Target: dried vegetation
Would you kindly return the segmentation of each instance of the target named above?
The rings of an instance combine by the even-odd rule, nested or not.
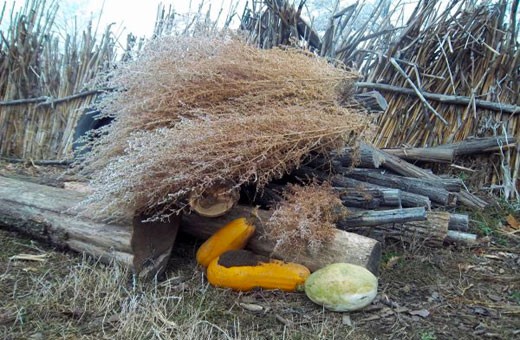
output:
[[[340,105],[348,96],[357,75],[341,67],[336,67],[309,53],[294,49],[280,49],[262,50],[249,46],[238,38],[229,35],[203,34],[195,36],[163,37],[151,42],[135,60],[119,68],[112,74],[109,86],[119,90],[101,99],[102,110],[115,118],[113,123],[105,129],[103,136],[92,144],[92,151],[83,162],[84,172],[92,174],[95,192],[87,202],[89,210],[97,215],[115,217],[126,209],[153,212],[162,217],[182,209],[182,199],[191,191],[201,192],[224,181],[233,181],[237,186],[247,182],[256,183],[259,187],[297,167],[311,153],[327,153],[346,144],[351,146],[369,125],[366,116],[354,108]]]
[[[334,237],[334,233],[337,229],[336,222],[345,216],[347,212],[338,196],[329,184],[325,183],[321,185],[315,184],[304,186],[288,185],[281,201],[266,224],[266,234],[275,244],[274,252],[286,253],[297,258],[295,252],[308,252],[312,254],[317,254],[323,245]]]

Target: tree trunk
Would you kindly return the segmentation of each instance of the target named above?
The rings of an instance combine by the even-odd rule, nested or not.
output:
[[[0,176],[0,225],[10,228],[61,247],[88,254],[105,262],[116,260],[122,264],[130,267],[141,276],[157,275],[161,273],[170,254],[179,225],[180,218],[174,219],[169,223],[141,223],[142,218],[136,217],[132,220],[117,225],[108,224],[83,217],[78,217],[70,210],[85,198],[86,194],[80,192],[42,185]]]

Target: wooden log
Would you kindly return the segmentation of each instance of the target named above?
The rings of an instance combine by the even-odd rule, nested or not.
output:
[[[377,149],[372,147],[365,143],[360,143],[357,149],[349,148],[351,147],[344,148],[340,151],[331,153],[332,160],[331,165],[335,166],[350,167],[355,166],[365,168],[371,168],[376,169],[382,166],[385,161],[384,155],[373,151]]]
[[[384,205],[388,206],[407,207],[424,207],[429,210],[431,206],[430,200],[428,197],[399,190],[400,204],[396,205],[391,204],[392,202],[385,201]],[[354,189],[354,190],[361,189],[359,190],[368,189],[385,190],[387,188],[373,184],[356,180],[351,178],[346,177],[342,175],[334,175],[331,179],[332,185],[336,187]]]
[[[450,217],[449,225],[448,229],[451,230],[456,231],[467,232],[469,229],[469,219],[468,215],[464,214],[451,214]]]
[[[440,247],[446,242],[468,245],[475,243],[476,235],[465,233],[458,231],[450,230],[450,224],[453,223],[453,219],[460,219],[462,215],[455,214],[451,214],[447,212],[428,212],[426,220],[420,221],[415,221],[404,223],[397,223],[393,224],[379,225],[369,228],[351,227],[347,227],[347,230],[361,233],[367,236],[375,238],[382,241],[386,238],[395,239],[410,244],[423,244],[432,247]]]
[[[140,219],[133,219],[136,225],[132,226],[132,220],[118,224],[108,224],[83,217],[77,217],[71,210],[86,197],[85,193],[57,188],[0,176],[0,225],[29,235],[33,237],[61,247],[88,254],[105,262],[117,261],[131,268],[139,275],[156,275],[161,273],[172,248],[178,226],[178,220],[165,224],[152,223],[148,224],[142,224]],[[161,231],[153,229],[162,227]]]
[[[375,209],[384,206],[400,206],[401,200],[399,189],[394,189],[362,188],[353,189],[343,188],[338,188],[337,191],[339,191],[342,202],[346,207],[355,207],[367,209]]]
[[[131,230],[130,226],[110,225],[81,218],[65,213],[76,204],[80,202],[84,195],[62,189],[4,177],[0,175],[0,225],[13,229],[59,246],[86,253],[106,261],[115,259],[127,265],[132,266],[133,257],[130,244],[131,236]]]
[[[451,163],[456,156],[463,156],[481,153],[491,151],[503,145],[515,145],[516,139],[511,136],[493,136],[495,137],[471,138],[459,142],[440,145],[434,147],[416,148],[382,149],[386,152],[407,160],[416,160],[432,162],[446,162]]]
[[[401,176],[392,175],[387,173],[383,173],[379,171],[371,171],[367,169],[351,169],[345,176],[359,180],[386,187],[395,188],[421,195],[426,196],[433,202],[439,203],[444,206],[454,205],[456,202],[456,196],[451,195],[449,191],[442,187],[432,185],[431,181],[427,179],[414,178]]]
[[[234,183],[225,181],[227,182],[217,184],[201,193],[191,193],[189,199],[189,203],[192,210],[202,216],[209,217],[216,217],[224,215],[228,211],[237,203],[240,197],[240,190]]]
[[[448,230],[448,233],[446,239],[447,242],[461,244],[468,246],[475,245],[477,242],[477,235],[453,230]]]
[[[447,235],[449,226],[450,214],[446,212],[429,212],[426,219],[423,221],[414,221],[402,224],[397,224],[390,226],[384,226],[379,228],[384,228],[387,237],[397,238],[405,241],[408,243],[419,243],[434,247],[438,247],[442,246]]]
[[[426,210],[422,207],[418,207],[414,208],[407,208],[386,210],[362,211],[355,212],[341,220],[337,224],[339,228],[344,229],[350,227],[370,227],[393,223],[401,223],[426,220]]]
[[[303,264],[313,271],[335,262],[347,262],[359,265],[368,269],[377,276],[381,255],[381,244],[375,240],[359,235],[341,230],[336,231],[333,239],[328,243],[316,254],[302,253],[296,257],[292,257],[280,252],[274,252],[274,242],[270,241],[266,238],[266,230],[263,224],[271,217],[271,212],[264,210],[255,210],[254,208],[238,205],[225,215],[217,218],[213,218],[209,219],[195,214],[183,215],[181,226],[181,231],[189,234],[198,238],[207,238],[213,234],[220,228],[231,220],[241,217],[248,217],[257,228],[253,236],[248,243],[247,248],[261,255],[271,256],[288,261],[292,261]]]
[[[372,146],[362,143],[364,148],[378,155],[384,159],[382,166],[395,172],[403,176],[418,178],[423,178],[431,180],[433,184],[441,186],[443,181],[437,176],[427,171],[405,161],[396,156],[392,155],[381,150],[378,150]],[[458,202],[471,208],[476,209],[484,209],[488,204],[487,202],[466,191],[461,191],[458,195]]]
[[[386,152],[402,159],[409,160],[414,160],[429,162],[445,163],[449,163],[453,162],[454,158],[454,150],[450,149],[440,148],[435,148],[432,147],[428,148],[402,148],[382,149]]]

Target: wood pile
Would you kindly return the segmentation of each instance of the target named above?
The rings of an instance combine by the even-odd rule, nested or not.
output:
[[[314,270],[335,262],[348,262],[360,265],[377,274],[382,251],[381,244],[387,239],[396,239],[402,242],[438,247],[450,243],[472,245],[476,243],[476,235],[469,233],[469,220],[467,215],[447,212],[457,205],[463,205],[475,209],[483,209],[488,203],[467,192],[461,179],[441,177],[405,161],[389,152],[361,143],[357,156],[350,147],[327,157],[316,157],[281,180],[271,182],[260,195],[247,196],[253,192],[244,186],[239,196],[235,191],[224,200],[192,200],[196,211],[203,206],[202,215],[195,212],[172,218],[169,222],[144,222],[146,216],[127,214],[127,219],[111,224],[86,216],[77,217],[72,209],[87,196],[76,188],[69,190],[12,178],[0,176],[0,225],[18,230],[62,247],[89,254],[108,262],[115,260],[131,267],[142,276],[156,275],[164,269],[179,231],[204,239],[210,236],[229,221],[239,217],[248,217],[257,228],[257,232],[247,246],[256,253],[299,262]],[[303,252],[295,259],[277,251],[274,242],[266,237],[265,223],[270,218],[286,184],[290,181],[306,185],[312,181],[329,181],[350,213],[338,222],[332,239],[316,254]],[[497,143],[515,141],[510,139],[504,140],[475,139],[453,145],[438,146],[439,149],[458,150],[454,153],[493,150]],[[414,149],[414,154],[428,155],[430,151]],[[391,153],[406,154],[406,150],[392,150]],[[214,214],[213,205],[217,206],[218,214]],[[354,158],[359,161],[353,166]]]

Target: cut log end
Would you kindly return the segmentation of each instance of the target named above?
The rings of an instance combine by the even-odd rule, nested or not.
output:
[[[208,217],[218,217],[223,215],[233,208],[237,203],[240,197],[239,188],[229,183],[216,185],[208,189],[201,194],[193,193],[190,195],[189,202],[191,209],[201,216]]]

